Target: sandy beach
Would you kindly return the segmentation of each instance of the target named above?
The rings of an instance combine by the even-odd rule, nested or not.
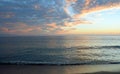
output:
[[[75,65],[69,66],[71,65],[65,66],[49,66],[33,65],[0,65],[0,74],[120,74],[120,64],[111,64],[109,65]]]

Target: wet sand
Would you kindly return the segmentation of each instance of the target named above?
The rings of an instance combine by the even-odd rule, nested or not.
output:
[[[110,64],[108,65],[75,65],[59,66],[49,66],[43,65],[45,66],[39,65],[0,65],[0,74],[120,74],[120,64]]]

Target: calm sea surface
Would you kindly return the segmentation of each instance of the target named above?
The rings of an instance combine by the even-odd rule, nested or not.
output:
[[[23,64],[55,64],[59,65],[64,64],[62,65],[71,64],[69,65],[76,64],[103,64],[116,63],[120,63],[120,36],[38,36],[34,37],[30,36],[32,37],[0,37],[0,63],[4,63]]]

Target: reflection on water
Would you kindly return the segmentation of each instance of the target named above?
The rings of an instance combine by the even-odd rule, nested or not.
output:
[[[120,36],[40,36],[38,37],[1,37],[0,40],[0,62],[8,62],[13,63],[20,62],[18,63],[41,64],[95,64],[112,63],[118,63],[120,62],[120,58],[117,57],[120,57],[119,52],[120,54]]]
[[[63,70],[64,68],[64,73],[62,74],[82,74],[91,73],[92,74],[96,72],[111,72],[115,73],[113,72],[119,72],[120,66],[120,65],[81,65],[79,66],[64,66]],[[107,73],[104,73],[105,74]],[[111,74],[112,73],[110,73],[110,74]],[[102,73],[101,73],[101,74],[102,74]]]
[[[47,66],[33,65],[8,65],[10,66],[6,65],[0,65],[0,73],[3,74],[119,74],[120,72],[120,66],[119,64],[117,65],[84,65],[72,66],[74,65],[70,66]],[[102,73],[104,72],[105,72],[107,73]],[[100,71],[101,73],[99,73]]]

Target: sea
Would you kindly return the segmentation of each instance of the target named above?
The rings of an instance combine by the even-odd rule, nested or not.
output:
[[[70,35],[66,36],[22,36],[4,37],[0,37],[0,64],[21,64],[44,65],[77,65],[96,64],[120,64],[120,36],[110,35]]]

